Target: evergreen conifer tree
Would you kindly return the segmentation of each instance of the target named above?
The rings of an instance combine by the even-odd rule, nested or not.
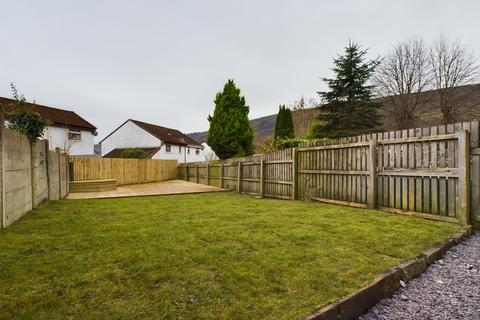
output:
[[[240,89],[237,88],[233,80],[228,80],[224,87],[223,91],[217,93],[215,100],[215,107],[213,115],[209,115],[208,120],[210,124],[206,142],[220,159],[225,159],[237,156],[247,156],[253,154],[254,149],[253,142],[253,132],[248,118],[249,108],[246,104],[244,97],[240,95]]]
[[[373,91],[373,86],[368,83],[373,74],[374,70],[379,63],[378,59],[366,61],[367,50],[362,50],[359,45],[350,42],[348,47],[345,48],[345,53],[334,60],[334,68],[331,70],[336,74],[333,79],[324,78],[329,88],[329,91],[319,93],[324,102],[320,107],[321,114],[319,118],[323,123],[322,130],[319,130],[323,136],[315,138],[331,137],[332,138],[366,133],[374,131],[379,128],[380,120],[378,110],[380,103],[372,101]]]
[[[284,105],[279,106],[279,111],[277,115],[275,131],[274,139],[275,141],[283,139],[293,138],[294,136],[293,118],[292,117],[291,110]]]

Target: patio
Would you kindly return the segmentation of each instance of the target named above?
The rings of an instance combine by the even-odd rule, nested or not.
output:
[[[227,191],[227,190],[212,186],[209,186],[181,180],[171,180],[159,182],[151,183],[135,184],[118,186],[116,190],[98,192],[70,193],[66,199],[90,199],[113,198],[134,197],[143,196],[164,195],[187,194],[211,192],[218,192]]]

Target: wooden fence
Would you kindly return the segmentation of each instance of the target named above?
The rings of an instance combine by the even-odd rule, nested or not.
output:
[[[183,164],[179,166],[179,178],[199,183],[214,185],[253,195],[286,199],[296,199],[311,198],[321,201],[361,207],[379,208],[384,210],[455,222],[480,224],[480,168],[479,123],[476,121],[432,127],[379,133],[319,142],[303,143],[298,147],[259,156],[204,163]]]
[[[116,179],[118,185],[136,184],[141,183],[158,182],[168,180],[176,179],[177,161],[175,160],[130,159],[104,158],[96,158],[70,157],[70,173],[73,181],[90,180]]]

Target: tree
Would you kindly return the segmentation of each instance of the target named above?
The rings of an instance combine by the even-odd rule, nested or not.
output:
[[[308,131],[307,136],[308,138],[313,139],[321,139],[325,137],[326,136],[325,125],[321,120],[315,119],[312,123]]]
[[[294,131],[292,115],[291,110],[284,105],[279,106],[279,111],[277,115],[276,122],[274,141],[277,141],[283,139],[288,139],[294,137]]]
[[[127,149],[122,151],[121,154],[122,158],[123,158],[144,159],[148,157],[148,155],[146,151],[142,149],[137,148],[133,148],[131,149]]]
[[[429,60],[433,78],[433,88],[437,90],[435,98],[442,113],[445,124],[455,122],[456,107],[465,97],[458,96],[457,91],[458,87],[464,85],[474,82],[479,67],[476,62],[472,53],[459,42],[453,42],[442,36],[430,49]]]
[[[323,78],[329,87],[329,91],[318,93],[324,102],[319,108],[321,112],[319,119],[324,122],[324,130],[325,136],[332,138],[360,134],[374,131],[379,125],[380,117],[378,113],[379,103],[372,101],[373,90],[373,86],[368,84],[368,82],[373,74],[374,70],[379,63],[378,59],[366,61],[367,50],[362,50],[359,45],[351,42],[345,49],[345,53],[334,60],[334,68],[331,70],[336,74],[334,79]]]
[[[16,88],[12,82],[11,84],[11,89],[13,94],[14,100],[13,111],[9,115],[9,128],[13,130],[17,131],[25,135],[29,140],[32,144],[36,142],[36,140],[42,136],[47,123],[37,112],[31,111],[26,108],[26,99],[23,94],[19,94]]]
[[[240,89],[237,88],[233,80],[228,80],[224,87],[223,91],[217,93],[215,100],[215,107],[213,115],[208,117],[210,125],[206,140],[208,144],[220,159],[225,159],[236,156],[247,156],[253,154],[254,149],[253,144],[253,139],[254,135],[248,118],[249,108],[246,104],[244,97],[240,95]]]
[[[422,102],[423,97],[420,93],[426,89],[431,82],[431,78],[428,61],[428,51],[422,40],[418,39],[414,39],[409,41],[397,44],[393,49],[383,60],[377,69],[374,79],[378,95],[383,98],[386,103],[389,107],[386,111],[387,115],[387,119],[391,121],[396,129],[404,129],[412,127],[415,123],[417,108]]]
[[[310,127],[312,123],[315,119],[318,113],[318,103],[313,99],[309,99],[307,103],[304,97],[301,97],[300,99],[290,104],[290,109],[292,110],[292,114],[295,136],[298,137],[306,137],[308,133]]]

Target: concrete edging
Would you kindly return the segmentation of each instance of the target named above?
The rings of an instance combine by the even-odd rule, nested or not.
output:
[[[378,275],[371,283],[355,292],[339,300],[324,307],[318,311],[305,318],[305,320],[353,320],[365,312],[372,306],[382,299],[391,295],[395,291],[400,288],[400,280],[407,282],[417,277],[427,269],[427,267],[440,258],[452,247],[460,242],[472,234],[472,226],[468,225],[463,227],[450,238],[435,245],[431,248],[426,250],[416,258],[405,261],[394,267]]]

